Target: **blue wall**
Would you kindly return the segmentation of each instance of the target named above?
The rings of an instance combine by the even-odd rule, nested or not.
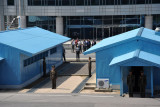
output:
[[[29,65],[24,67],[23,65],[23,61],[28,58],[29,58],[28,56],[21,54],[21,62],[20,66],[21,65],[20,67],[21,71],[20,69],[21,73],[21,83],[23,83],[39,75],[40,76],[44,75],[43,74],[43,59],[40,60]],[[60,46],[57,46],[57,50],[56,53],[54,53],[50,55],[50,51],[48,49],[49,53],[48,51],[48,57],[46,57],[46,70],[47,74],[50,70],[52,65],[55,65],[56,67],[60,65],[60,63],[61,65],[63,61],[62,58],[62,45],[58,45]]]
[[[110,63],[113,58],[127,53],[130,52],[134,51],[138,49],[142,49],[140,50],[145,51],[156,55],[160,55],[160,51],[159,53],[160,48],[159,44],[154,43],[149,41],[135,40],[133,41],[124,43],[117,46],[111,47],[112,48],[107,48],[103,50],[96,52],[96,74],[97,78],[109,78],[110,82],[110,84],[115,85],[120,85],[121,80],[120,77],[120,69],[122,67],[117,65],[113,66],[109,66]],[[147,89],[150,89],[151,84],[150,81],[150,67],[146,67],[149,66],[153,66],[146,63],[140,62],[137,60],[137,62],[132,62],[122,65],[123,66],[127,66],[129,67],[123,68],[124,73],[123,76],[127,76],[128,75],[128,71],[130,68],[129,66],[145,66],[144,69],[145,73],[147,77]],[[159,79],[157,75],[159,75],[160,78],[160,70],[159,68],[155,68],[154,71],[154,84],[158,84],[160,87],[160,79]],[[124,91],[127,91],[126,78],[127,77],[124,77],[125,81],[124,82]],[[158,81],[159,81],[159,82],[155,82]]]
[[[27,85],[32,82],[36,79],[43,75],[43,64],[42,66],[43,61],[42,59],[29,65],[24,67],[24,59],[30,58],[28,57],[30,56],[26,56],[22,51],[12,47],[2,44],[0,44],[0,57],[4,58],[4,60],[0,62],[0,88],[17,88],[22,87],[18,85],[20,85],[24,86]],[[55,53],[51,54],[50,55],[50,50],[48,50],[48,57],[46,57],[47,71],[48,73],[50,70],[52,65],[55,65],[56,67],[63,63],[62,55],[62,51],[63,51],[62,45],[58,45],[57,47],[57,51]]]
[[[20,78],[20,74],[19,70],[20,72],[19,65],[20,61],[18,60],[20,59],[19,56],[20,50],[17,49],[3,44],[0,44],[0,56],[4,58],[5,58],[0,64],[0,85],[16,85],[20,84],[21,79]]]

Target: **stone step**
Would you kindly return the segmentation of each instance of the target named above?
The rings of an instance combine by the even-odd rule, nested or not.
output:
[[[96,87],[96,83],[86,83],[86,85],[95,85]]]
[[[96,85],[85,85],[84,89],[89,89],[94,90],[96,87]]]
[[[95,92],[112,92],[112,89],[111,88],[107,89],[103,89],[95,88]]]

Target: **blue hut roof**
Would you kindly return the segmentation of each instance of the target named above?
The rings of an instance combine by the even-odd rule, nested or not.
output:
[[[132,52],[130,52],[126,54],[113,58],[109,65],[111,66],[116,65],[123,65],[123,64],[139,60],[141,62],[143,62],[149,65],[151,65],[155,66],[160,67],[160,56],[156,55],[143,51],[142,51],[138,49],[139,50],[136,50]]]
[[[33,55],[41,52],[63,43],[69,40],[70,40],[70,38],[54,33],[40,28],[38,27],[32,27],[30,28],[22,29],[6,31],[2,32],[0,32],[0,43],[16,48],[20,50],[26,54],[31,56]]]
[[[84,55],[89,54],[91,53],[100,51],[107,48],[122,44],[126,42],[127,42],[138,39],[142,39],[146,41],[155,42],[160,44],[160,36],[153,30],[148,29],[143,27],[139,28],[123,33],[112,37],[111,37],[104,39],[100,42],[83,53]]]
[[[5,59],[1,57],[0,58],[0,62]]]

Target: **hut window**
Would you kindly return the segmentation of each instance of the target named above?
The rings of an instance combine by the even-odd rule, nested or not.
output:
[[[50,50],[50,55],[56,53],[57,52],[57,48],[56,47],[51,49]]]
[[[44,58],[42,57],[47,57],[48,55],[48,51],[46,51],[44,52],[39,54],[24,60],[23,63],[24,67],[25,67],[29,65],[42,59]]]

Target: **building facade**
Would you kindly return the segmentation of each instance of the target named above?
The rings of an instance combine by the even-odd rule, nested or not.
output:
[[[18,0],[0,0],[0,20],[2,20],[0,24],[0,30],[5,30],[6,26],[10,24],[14,17],[21,15],[21,27],[29,27],[36,26],[67,36],[72,38],[89,39],[101,39],[122,33],[131,30],[141,27],[145,27],[150,29],[154,29],[158,26],[160,26],[160,0],[21,0],[21,2]],[[17,26],[17,24],[13,22],[12,27]]]

